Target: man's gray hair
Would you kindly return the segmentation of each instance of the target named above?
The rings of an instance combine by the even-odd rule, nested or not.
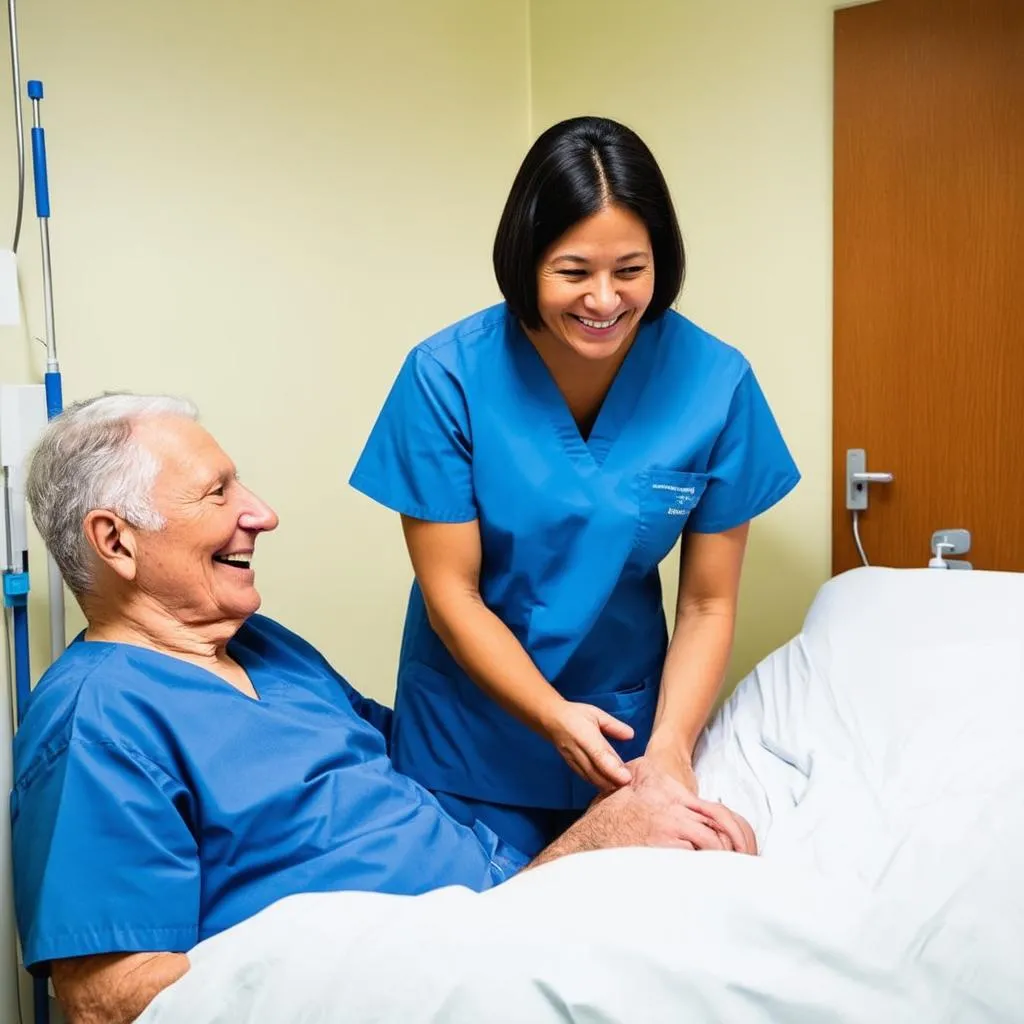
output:
[[[111,393],[73,404],[47,426],[31,458],[26,489],[33,520],[70,590],[78,596],[88,592],[92,583],[92,551],[83,532],[84,518],[94,508],[112,511],[134,527],[146,530],[161,530],[165,521],[153,506],[151,491],[160,468],[157,458],[131,435],[134,422],[163,415],[197,419],[197,408],[188,400],[170,396]]]

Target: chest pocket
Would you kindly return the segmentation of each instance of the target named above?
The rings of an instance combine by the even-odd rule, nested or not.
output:
[[[655,566],[667,555],[680,536],[690,517],[702,498],[708,482],[708,474],[658,469],[653,469],[639,475],[639,520],[636,544],[637,552]]]

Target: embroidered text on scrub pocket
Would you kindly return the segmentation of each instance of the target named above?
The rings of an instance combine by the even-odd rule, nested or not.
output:
[[[687,516],[697,502],[696,486],[683,486],[664,483],[652,483],[652,490],[664,490],[673,492],[675,503],[667,508],[666,515],[671,516]]]

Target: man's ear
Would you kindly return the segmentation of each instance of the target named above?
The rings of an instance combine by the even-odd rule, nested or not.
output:
[[[120,517],[108,510],[94,509],[87,514],[83,522],[83,528],[86,539],[98,559],[124,580],[129,581],[134,580],[137,572],[137,538],[132,528]]]

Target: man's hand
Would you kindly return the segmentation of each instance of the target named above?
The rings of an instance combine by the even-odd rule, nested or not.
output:
[[[628,763],[633,777],[631,788],[647,796],[667,801],[669,805],[695,816],[715,832],[721,845],[694,845],[694,849],[723,849],[746,854],[757,854],[756,838],[751,827],[743,818],[720,803],[704,800],[674,777],[661,769],[657,761],[645,756]]]
[[[630,784],[631,774],[605,736],[621,740],[632,739],[633,728],[599,708],[588,704],[559,700],[548,713],[542,723],[544,733],[573,770],[600,790],[607,791]]]
[[[630,784],[598,798],[582,818],[537,857],[528,867],[533,867],[572,853],[607,848],[634,846],[649,846],[696,850],[716,850],[756,854],[756,840],[749,824],[720,804],[703,800],[641,757],[628,766],[632,776]]]

